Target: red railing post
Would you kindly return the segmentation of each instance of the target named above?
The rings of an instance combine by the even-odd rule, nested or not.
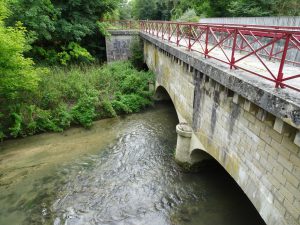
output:
[[[191,49],[191,45],[192,47],[191,42],[192,28],[192,27],[191,23],[190,25],[189,23],[189,40],[188,49],[190,52]]]
[[[168,40],[170,43],[171,37],[171,25],[169,22],[168,27]]]
[[[204,54],[206,59],[208,56],[208,43],[209,39],[208,41],[209,37],[209,28],[210,27],[206,26],[206,30],[205,45],[205,51]]]
[[[179,41],[180,43],[179,36],[180,34],[179,31],[180,33],[179,29],[179,25],[177,22],[176,26],[177,32],[177,41],[176,42],[178,47],[179,45]]]
[[[164,24],[163,21],[161,25],[162,35],[162,40],[164,40],[164,30],[165,32],[164,28]]]
[[[155,34],[154,23],[152,21],[151,23],[152,35],[155,36]]]
[[[285,43],[283,52],[279,68],[278,75],[276,80],[276,84],[275,86],[277,89],[280,85],[281,88],[284,88],[284,85],[282,83],[283,74],[283,70],[287,54],[287,53],[289,46],[289,42],[291,38],[291,34],[287,34],[287,36],[285,40]]]
[[[241,46],[240,50],[243,50],[244,46],[244,39],[242,39]]]
[[[274,48],[275,42],[273,42],[272,45],[271,50],[269,56],[269,60],[273,59],[272,58]],[[274,40],[276,37],[276,36],[272,39]]]
[[[237,43],[236,44],[237,40],[237,35],[238,31],[236,28],[234,31],[234,38],[233,42],[232,51],[230,64],[230,68],[231,70],[234,66],[235,62],[235,51]]]

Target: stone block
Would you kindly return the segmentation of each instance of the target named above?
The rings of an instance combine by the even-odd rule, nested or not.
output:
[[[299,179],[298,179],[292,174],[288,171],[286,170],[284,170],[283,174],[289,183],[290,183],[295,187],[297,188],[299,184]]]
[[[256,119],[255,116],[251,115],[253,114],[248,113],[244,113],[244,116],[249,122],[254,123],[255,123]]]
[[[233,102],[236,104],[242,104],[243,100],[242,96],[241,96],[236,93],[234,93],[233,98]]]
[[[284,205],[287,211],[292,215],[294,219],[298,219],[299,215],[299,211],[291,204],[289,200],[285,199],[284,201]]]
[[[263,158],[260,158],[259,161],[263,168],[264,167],[268,172],[272,173],[273,165],[272,165],[269,163],[268,163],[267,159]]]
[[[289,150],[291,152],[297,155],[300,151],[300,147],[298,146],[294,143],[292,138],[287,136],[284,136],[281,144],[283,148],[285,148]]]
[[[300,223],[296,222],[298,221],[296,220],[295,219],[289,212],[286,212],[285,215],[285,220],[287,225],[299,225]]]
[[[294,142],[299,148],[300,146],[300,131],[298,131],[295,137]]]
[[[293,165],[289,160],[284,157],[280,155],[278,157],[278,162],[285,168],[289,171],[292,171],[293,167]]]
[[[281,204],[282,204],[285,198],[280,192],[278,192],[280,191],[275,188],[273,188],[274,190],[274,192],[273,190],[276,200],[277,198],[280,203]]]
[[[266,118],[268,113],[264,110],[261,108],[259,108],[258,112],[256,114],[256,118],[260,120],[260,121],[264,121]]]
[[[281,156],[287,159],[289,159],[290,155],[291,154],[289,150],[285,148],[279,143],[273,139],[272,138],[271,144],[270,144],[272,148],[278,152]]]
[[[282,175],[284,174],[282,174],[276,170],[273,170],[272,174],[274,177],[275,178],[282,184],[280,186],[285,184],[286,180],[286,178]]]
[[[286,198],[284,199],[286,199],[291,202],[293,202],[294,198],[294,197],[293,193],[292,193],[283,186],[280,186],[279,192]]]
[[[291,163],[295,166],[296,166],[300,168],[300,156],[299,156],[292,154],[290,158]]]
[[[261,130],[259,136],[265,143],[270,144],[272,140],[272,138],[265,132]]]
[[[261,128],[262,127],[255,125],[257,124],[249,123],[248,127],[252,132],[258,136],[259,136]]]
[[[286,133],[287,133],[292,130],[289,130],[289,126],[281,119],[277,117],[276,116],[275,122],[273,128],[276,131],[281,134]]]
[[[268,127],[266,127],[266,131],[270,136],[271,138],[275,140],[279,143],[281,143],[283,138],[283,135],[280,134],[273,129]]]
[[[277,200],[275,198],[274,203],[275,207],[277,208],[282,215],[284,215],[286,211],[285,207],[282,205],[284,204],[282,204]]]
[[[273,156],[273,159],[277,159],[278,157],[278,152],[273,149],[270,145],[266,145],[265,149],[272,158]]]
[[[289,192],[293,194],[293,195],[296,199],[300,199],[300,189],[295,187],[289,182],[287,181],[285,185],[285,187]]]
[[[271,157],[268,158],[268,162],[270,162],[273,166],[273,172],[276,170],[280,172],[282,174],[283,174],[284,168],[284,167]]]
[[[256,106],[256,105],[251,102],[247,100],[245,100],[243,108],[248,112],[253,114],[254,113],[255,113],[257,107]]]

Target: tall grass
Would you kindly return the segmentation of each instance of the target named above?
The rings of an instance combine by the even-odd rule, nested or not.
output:
[[[81,66],[73,66],[69,68],[54,67],[50,69],[50,72],[42,77],[37,91],[31,92],[22,100],[8,105],[1,105],[3,113],[0,113],[0,139],[14,137],[32,135],[36,133],[48,131],[61,131],[75,124],[81,125],[87,128],[91,126],[94,120],[115,116],[119,114],[137,112],[151,104],[151,94],[148,90],[148,81],[154,79],[154,75],[150,72],[138,71],[133,67],[131,63],[122,61],[102,66],[97,65]]]

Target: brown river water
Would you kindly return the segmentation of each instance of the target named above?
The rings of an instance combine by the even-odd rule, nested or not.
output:
[[[176,144],[176,136],[175,127],[178,122],[173,106],[169,104],[157,104],[153,108],[141,113],[95,122],[94,126],[89,130],[81,128],[72,128],[62,133],[44,134],[17,140],[10,140],[0,144],[0,225],[60,224],[73,225],[77,224],[126,225],[256,225],[265,224],[251,203],[227,173],[219,166],[205,168],[197,173],[188,173],[182,170],[174,161],[174,151]]]

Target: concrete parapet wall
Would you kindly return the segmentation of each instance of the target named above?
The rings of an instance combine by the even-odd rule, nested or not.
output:
[[[281,17],[241,17],[213,18],[202,18],[200,19],[200,23],[207,23],[228,24],[245,24],[252,25],[275,26],[290,26],[295,27],[300,26],[300,17],[298,16],[285,16]],[[299,50],[295,49],[293,50],[289,50],[288,52],[287,59],[291,60],[292,61],[299,62],[300,60],[300,55]],[[283,49],[284,43],[285,42],[276,42],[274,47],[273,52],[279,52]],[[264,45],[265,45],[271,41],[272,39],[265,37],[267,38],[260,39],[260,42]],[[252,46],[256,49],[257,49],[261,46],[257,43]],[[247,35],[246,36],[248,37],[248,41],[251,43],[250,39],[254,40],[253,39],[253,38]],[[231,44],[232,40],[228,41],[224,43]],[[266,49],[271,52],[271,46],[270,46]]]
[[[237,17],[217,18],[202,18],[200,19],[200,23],[204,23],[233,24],[247,24],[251,25],[255,24],[255,25],[276,26],[300,26],[300,17],[298,16],[285,16],[281,17]]]
[[[107,62],[110,62],[120,60],[127,60],[129,59],[131,55],[130,48],[131,43],[134,38],[138,36],[138,32],[134,30],[108,30],[111,35],[111,36],[106,37],[106,44]]]
[[[174,104],[180,122],[188,124],[192,129],[189,151],[184,151],[191,155],[196,148],[206,152],[219,162],[240,186],[268,225],[300,225],[300,136],[299,132],[300,124],[299,96],[287,95],[265,86],[261,87],[255,80],[247,80],[236,76],[227,69],[196,57],[193,52],[187,52],[146,34],[140,33],[144,41],[144,55],[148,67],[156,73],[156,86],[158,90],[162,86],[168,93]],[[191,158],[186,161],[193,162]]]

